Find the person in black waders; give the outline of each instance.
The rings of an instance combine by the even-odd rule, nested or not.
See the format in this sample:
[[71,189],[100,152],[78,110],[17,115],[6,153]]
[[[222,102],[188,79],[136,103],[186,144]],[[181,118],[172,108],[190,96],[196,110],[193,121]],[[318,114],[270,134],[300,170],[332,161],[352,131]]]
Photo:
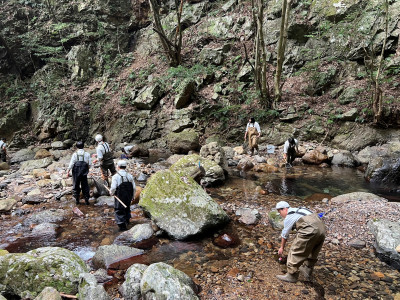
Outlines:
[[95,139],[98,144],[96,148],[97,157],[98,158],[93,161],[94,165],[98,161],[100,161],[100,167],[102,175],[102,179],[108,184],[108,171],[110,171],[113,176],[116,172],[115,167],[113,159],[113,153],[108,143],[103,141],[103,136],[99,134],[95,135]]
[[84,144],[81,140],[76,143],[76,146],[78,149],[72,156],[68,167],[67,176],[70,177],[70,172],[72,169],[73,185],[73,195],[76,200],[76,204],[79,204],[80,193],[81,189],[85,200],[86,205],[89,205],[89,197],[90,197],[89,193],[90,189],[89,188],[87,176],[89,171],[89,166],[91,165],[91,161],[90,154],[84,151]]
[[288,167],[292,167],[293,161],[295,160],[298,150],[298,140],[293,137],[291,137],[285,142],[283,151],[284,153],[284,158],[286,161],[286,166]]
[[129,220],[131,216],[130,212],[130,208],[131,202],[134,197],[136,188],[133,176],[126,171],[127,163],[125,160],[119,160],[117,164],[117,173],[112,177],[112,181],[110,190],[111,194],[119,198],[127,207],[125,208],[119,201],[115,199],[115,219],[120,231],[124,231],[127,230],[127,225],[129,224]]

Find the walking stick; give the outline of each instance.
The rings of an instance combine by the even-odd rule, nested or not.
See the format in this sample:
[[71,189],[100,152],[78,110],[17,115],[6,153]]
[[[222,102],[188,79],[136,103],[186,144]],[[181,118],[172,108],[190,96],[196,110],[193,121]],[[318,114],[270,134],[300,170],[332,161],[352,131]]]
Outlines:
[[[116,199],[117,200],[121,203],[122,206],[123,204],[124,208],[126,208],[128,207],[118,198],[118,197],[114,195],[114,196]],[[109,188],[103,184],[103,185],[109,192],[111,196],[111,192]]]
[[[92,179],[103,186],[104,187],[105,187],[110,194],[111,196],[111,192],[109,188],[104,184],[98,181],[96,181],[96,180],[92,175],[91,177]],[[127,207],[118,197],[114,195],[114,196],[121,204],[122,206],[123,204],[124,208],[128,208]]]

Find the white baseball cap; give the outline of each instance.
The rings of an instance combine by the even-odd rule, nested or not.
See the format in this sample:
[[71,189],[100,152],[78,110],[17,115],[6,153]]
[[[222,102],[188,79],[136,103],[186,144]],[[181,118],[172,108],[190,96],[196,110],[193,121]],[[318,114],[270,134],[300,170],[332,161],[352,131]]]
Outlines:
[[127,165],[127,164],[126,160],[119,160],[117,163],[118,166],[121,167],[126,167]]
[[285,201],[281,201],[276,204],[276,209],[290,208],[289,207],[291,206]]
[[95,140],[98,142],[102,141],[103,138],[101,134],[97,134],[95,137]]

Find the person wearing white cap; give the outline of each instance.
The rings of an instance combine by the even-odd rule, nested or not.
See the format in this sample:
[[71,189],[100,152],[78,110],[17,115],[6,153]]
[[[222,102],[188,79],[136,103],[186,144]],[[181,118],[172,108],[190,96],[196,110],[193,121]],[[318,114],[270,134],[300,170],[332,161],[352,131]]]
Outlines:
[[93,161],[94,165],[97,161],[100,161],[100,166],[102,177],[102,179],[108,182],[108,170],[109,170],[113,176],[116,172],[114,163],[113,158],[113,154],[110,147],[108,143],[103,141],[103,136],[99,134],[95,135],[95,139],[98,144],[96,148],[97,157],[98,158]]
[[318,255],[323,245],[325,238],[325,226],[317,214],[303,207],[295,208],[291,208],[288,202],[281,201],[276,204],[276,208],[283,219],[284,217],[284,227],[281,236],[281,246],[277,253],[282,256],[285,246],[291,230],[296,229],[297,233],[295,238],[289,251],[287,262],[287,275],[277,275],[277,278],[283,281],[292,282],[298,281],[299,271],[303,274],[306,280],[310,280],[315,263],[316,264]]
[[126,160],[119,160],[117,163],[117,173],[112,177],[112,181],[110,190],[111,194],[117,196],[127,207],[125,208],[119,201],[115,200],[115,219],[120,231],[124,231],[127,230],[127,225],[129,224],[129,220],[131,216],[130,212],[130,208],[131,202],[134,197],[136,188],[133,176],[126,171],[127,164]]

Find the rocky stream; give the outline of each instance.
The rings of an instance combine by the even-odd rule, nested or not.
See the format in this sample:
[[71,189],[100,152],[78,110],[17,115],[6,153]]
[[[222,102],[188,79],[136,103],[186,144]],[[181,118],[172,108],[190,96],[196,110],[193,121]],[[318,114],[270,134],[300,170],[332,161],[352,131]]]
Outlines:
[[[206,186],[203,192],[212,198],[224,211],[231,220],[183,239],[174,239],[158,226],[154,216],[150,216],[136,200],[132,207],[130,231],[120,233],[114,221],[113,197],[97,195],[100,191],[93,187],[89,206],[76,204],[70,193],[71,179],[66,177],[66,168],[73,150],[56,150],[42,145],[41,149],[25,149],[25,155],[34,153],[35,157],[22,156],[21,152],[11,154],[14,164],[0,176],[1,198],[1,212],[0,245],[2,258],[29,251],[33,257],[40,257],[52,249],[43,247],[61,247],[77,254],[82,274],[68,280],[75,288],[67,289],[68,285],[59,287],[50,280],[47,285],[57,289],[65,299],[78,295],[80,299],[149,299],[142,283],[146,269],[160,267],[161,261],[190,276],[180,280],[193,288],[182,299],[314,299],[400,299],[400,279],[398,257],[389,258],[376,250],[373,224],[383,219],[395,226],[400,218],[398,193],[390,193],[391,202],[372,193],[379,193],[376,186],[368,185],[357,169],[338,167],[321,167],[305,165],[297,158],[294,168],[279,167],[278,155],[266,153],[252,157],[236,153],[229,161],[228,174],[228,178],[223,184]],[[301,278],[296,284],[282,283],[274,276],[283,273],[285,266],[277,262],[277,250],[280,245],[280,221],[274,212],[276,201],[286,200],[293,206],[307,206],[317,212],[322,212],[328,233],[312,283]],[[33,266],[22,268],[25,275],[11,277],[17,266],[11,262],[7,270],[4,258],[0,264],[0,286],[6,299],[43,299],[42,287],[38,290],[29,274]],[[174,171],[182,159],[188,159],[191,155],[175,155],[171,157],[129,160],[129,171],[136,175],[138,190],[145,199],[148,179],[173,164]],[[56,281],[61,280],[53,269],[55,264],[46,275]],[[251,170],[244,172],[243,160],[255,164]],[[91,176],[99,178],[99,168],[91,168]],[[66,261],[70,254],[62,253],[61,257]],[[126,283],[139,275],[139,281]],[[164,299],[177,299],[171,295]],[[187,183],[187,177],[180,178]],[[46,264],[44,259],[38,264]]]

